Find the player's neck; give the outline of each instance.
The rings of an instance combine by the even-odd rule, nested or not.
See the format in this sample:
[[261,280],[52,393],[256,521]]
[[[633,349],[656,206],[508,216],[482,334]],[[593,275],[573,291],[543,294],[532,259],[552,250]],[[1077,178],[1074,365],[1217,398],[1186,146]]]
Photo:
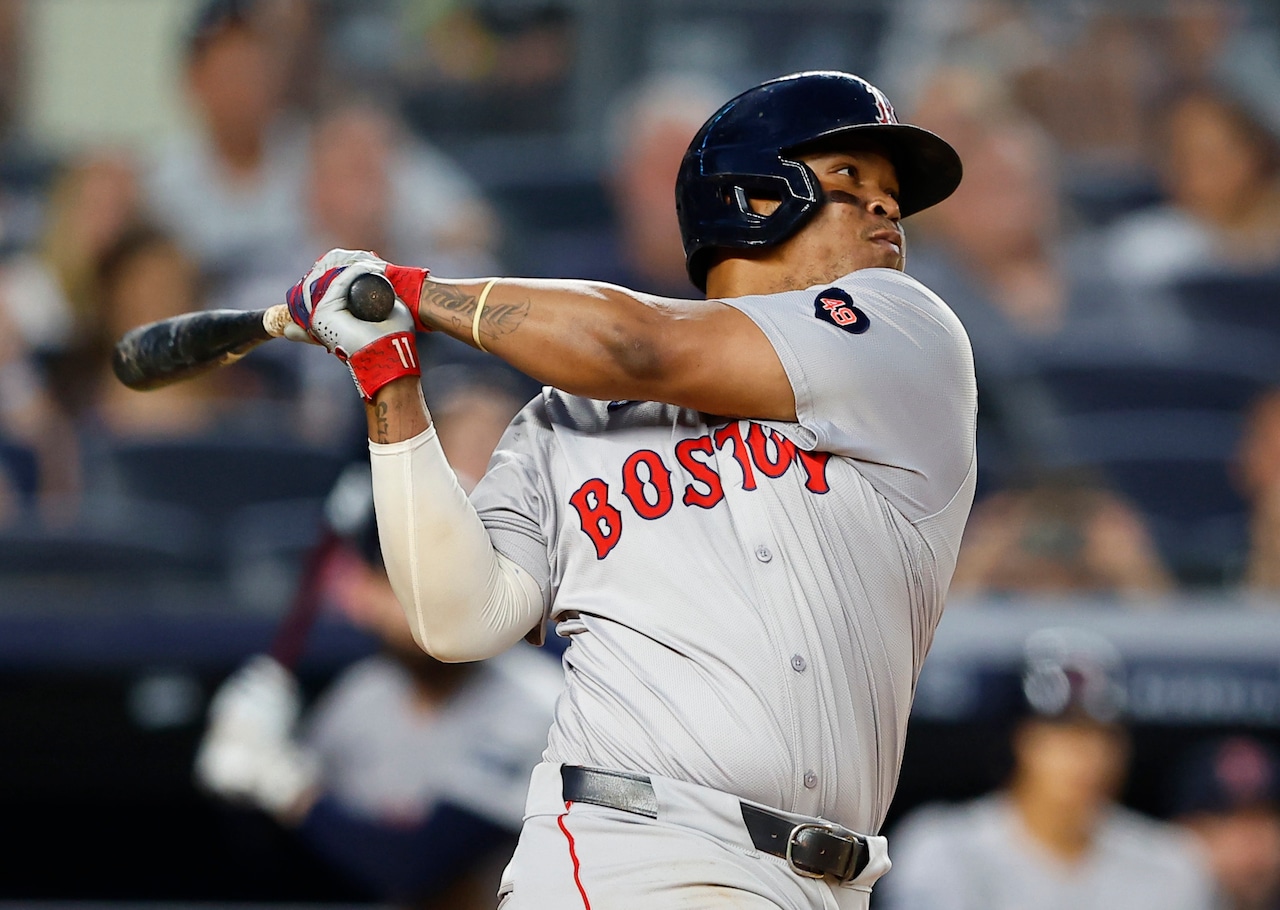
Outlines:
[[712,266],[707,275],[707,299],[720,299],[772,294],[801,289],[823,282],[823,278],[796,270],[787,260],[770,257],[727,256]]

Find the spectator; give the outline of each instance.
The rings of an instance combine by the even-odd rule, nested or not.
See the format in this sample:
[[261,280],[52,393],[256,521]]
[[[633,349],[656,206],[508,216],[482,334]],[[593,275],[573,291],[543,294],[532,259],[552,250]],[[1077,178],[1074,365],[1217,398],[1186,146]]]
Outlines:
[[475,364],[447,363],[430,368],[423,378],[433,420],[445,451],[463,489],[469,492],[484,474],[491,456],[508,424],[531,395],[524,385],[525,378],[500,362]]
[[1219,890],[1218,910],[1277,910],[1280,906],[1280,759],[1272,748],[1252,737],[1234,736],[1198,745],[1184,756],[1173,778],[1173,819],[1192,833],[1203,849]]
[[98,268],[100,260],[137,219],[137,186],[132,163],[125,154],[106,149],[90,149],[68,160],[52,182],[42,235],[36,249],[8,258],[0,268],[0,401],[0,450],[10,488],[9,504],[14,508],[38,506],[48,520],[61,521],[71,513],[82,484],[81,450],[71,417],[79,403],[76,395],[95,370],[94,346],[103,329]]
[[195,264],[168,234],[153,227],[141,226],[124,235],[103,257],[100,266],[102,309],[100,325],[87,367],[91,366],[86,386],[74,396],[78,404],[77,414],[85,430],[117,437],[143,436],[148,437],[194,436],[212,432],[231,410],[241,410],[254,396],[254,387],[242,385],[252,375],[244,369],[213,371],[203,376],[140,394],[121,385],[110,371],[111,346],[128,330],[142,324],[200,309],[199,287]]
[[51,394],[39,365],[7,310],[0,306],[0,524],[28,518],[38,509],[51,518],[59,518],[69,498],[73,498],[80,488],[80,454],[71,422]]
[[535,1],[516,5],[484,2],[463,2],[405,7],[399,27],[398,73],[405,111],[416,127],[429,134],[447,129],[474,134],[544,134],[570,129],[573,67],[578,51],[580,10],[564,0]]
[[1234,468],[1236,482],[1250,506],[1250,541],[1244,580],[1248,588],[1270,596],[1280,596],[1280,388],[1263,394],[1253,405],[1247,414]]
[[101,332],[98,272],[101,257],[138,221],[138,185],[133,161],[125,154],[109,149],[90,149],[71,159],[60,169],[50,188],[41,237],[35,249],[8,259],[0,270],[0,298],[25,346],[47,366],[50,388],[63,408],[74,409],[70,391],[83,383],[86,352]]
[[562,267],[565,274],[578,274],[652,293],[680,298],[693,294],[685,268],[684,252],[677,220],[671,204],[671,190],[690,140],[725,93],[704,78],[693,76],[673,75],[647,78],[614,103],[606,129],[607,163],[604,180],[612,208],[613,225],[607,249],[592,249],[593,261],[578,268],[575,264]]
[[1165,346],[1172,331],[1167,314],[1116,293],[1116,287],[1100,279],[1088,235],[1072,234],[1061,197],[1055,147],[1043,131],[1014,105],[1006,90],[976,69],[950,68],[936,72],[926,84],[914,120],[952,137],[965,162],[965,178],[951,200],[920,214],[908,243],[907,271],[945,298],[965,324],[974,349],[975,367],[984,402],[979,414],[980,491],[1002,487],[1020,474],[1037,470],[1060,446],[1051,433],[1053,404],[1034,376],[1047,356],[1057,356],[1075,343],[1102,340],[1140,346]]
[[976,358],[992,368],[1019,369],[1068,337],[1109,337],[1121,334],[1141,343],[1158,330],[1165,314],[1135,310],[1108,287],[1099,287],[1094,248],[1087,236],[1073,233],[1061,193],[1061,178],[1055,143],[1013,103],[1005,90],[974,70],[947,69],[936,72],[926,87],[914,119],[923,125],[955,135],[965,162],[965,178],[954,196],[919,219],[910,252],[909,270],[946,296],[973,336]]
[[[376,250],[405,261],[431,261],[436,275],[486,273],[496,270],[495,251],[499,232],[496,216],[472,179],[450,158],[426,142],[409,134],[400,120],[385,107],[359,98],[337,102],[318,116],[312,130],[303,206],[306,219],[303,236],[296,238],[289,255],[281,257],[275,274],[265,272],[240,284],[229,304],[240,309],[258,306],[310,266],[314,250],[332,247]],[[334,410],[335,384],[349,381],[294,347],[284,345],[265,352],[286,372],[296,374],[300,395],[300,432],[313,441],[332,439],[335,416],[363,428],[363,416],[358,406],[345,413]]]
[[377,898],[402,906],[460,909],[492,906],[502,865],[509,856],[521,823],[528,775],[540,756],[561,676],[554,661],[525,647],[486,664],[441,664],[417,647],[380,563],[370,488],[365,491],[360,521],[348,532],[353,551],[329,567],[328,593],[357,625],[378,637],[382,651],[347,668],[331,683],[295,733],[301,703],[298,683],[282,665],[262,654],[248,662],[222,685],[210,706],[210,724],[197,757],[196,772],[199,783],[223,798],[269,812],[327,862]]
[[1162,288],[1188,273],[1213,269],[1260,270],[1280,265],[1280,136],[1268,126],[1267,120],[1238,95],[1219,85],[1201,84],[1180,90],[1164,107],[1162,147],[1167,148],[1160,174],[1169,202],[1154,209],[1137,212],[1117,222],[1108,234],[1105,265],[1118,280],[1143,289]]
[[1152,598],[1172,590],[1173,584],[1141,516],[1119,497],[1099,485],[1069,476],[994,493],[975,506],[963,541],[951,589],[954,594],[1033,597],[1073,595]]
[[272,44],[261,28],[259,4],[251,0],[204,0],[185,39],[185,75],[195,128],[174,138],[159,154],[145,176],[146,198],[154,217],[194,256],[216,302],[222,292],[221,283],[270,265],[286,243],[299,236],[301,187],[306,169],[306,134],[302,124],[289,117],[283,107],[283,62],[272,55]]
[[1222,79],[1277,112],[1280,63],[1271,7],[1242,0],[1173,0],[1157,5],[1103,3],[1095,0],[1071,4],[1030,4],[996,0],[963,0],[946,4],[908,0],[891,6],[889,42],[883,55],[891,69],[886,83],[907,87],[912,98],[920,91],[921,73],[942,67],[974,68],[1001,85],[1049,135],[1063,163],[1066,190],[1085,218],[1100,225],[1157,201],[1156,161],[1162,156],[1162,142],[1154,128],[1164,99],[1175,85]]
[[905,818],[896,829],[894,866],[881,885],[889,910],[1027,910],[1063,910],[1088,907],[1092,910],[1208,910],[1211,906],[1210,880],[1189,837],[1174,827],[1136,814],[1116,803],[1128,762],[1128,738],[1121,722],[1124,697],[1117,656],[1106,642],[1078,630],[1047,629],[1028,638],[1022,690],[1026,712],[1012,734],[1013,770],[1007,784],[997,791],[961,806],[925,806]]
[[474,269],[492,269],[498,230],[494,214],[473,180],[449,157],[421,139],[409,135],[401,121],[385,107],[359,98],[334,105],[321,114],[314,126],[304,204],[309,217],[306,250],[336,246],[353,249],[379,249],[408,260],[428,256],[443,274],[471,274]]

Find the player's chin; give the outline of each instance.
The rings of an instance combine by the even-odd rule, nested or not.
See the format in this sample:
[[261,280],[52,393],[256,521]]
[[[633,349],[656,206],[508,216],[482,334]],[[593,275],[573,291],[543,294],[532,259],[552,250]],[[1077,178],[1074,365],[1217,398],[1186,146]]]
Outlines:
[[905,255],[894,246],[883,242],[872,242],[859,258],[862,262],[861,268],[886,268],[901,271],[905,271]]
[[905,251],[898,245],[884,240],[873,242],[878,254],[883,260],[881,267],[902,271],[905,266]]

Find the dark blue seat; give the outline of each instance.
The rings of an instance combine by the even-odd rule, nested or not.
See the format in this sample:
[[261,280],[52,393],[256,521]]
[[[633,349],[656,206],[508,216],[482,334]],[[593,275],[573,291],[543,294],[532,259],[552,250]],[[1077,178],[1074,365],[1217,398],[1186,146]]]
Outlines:
[[8,439],[0,438],[0,473],[3,473],[12,489],[29,505],[33,502],[39,483],[39,464],[34,450],[27,445]]
[[1052,448],[1043,454],[1046,466],[1091,469],[1140,509],[1171,568],[1185,583],[1212,584],[1227,582],[1240,570],[1246,545],[1247,506],[1233,485],[1229,467],[1240,438],[1243,414],[1250,402],[1271,385],[1277,365],[1255,357],[1256,349],[1205,343],[1202,347],[1175,355],[1125,349],[1122,345],[1061,351],[1037,366],[1035,374],[1052,400]]
[[29,515],[0,529],[0,608],[11,610],[57,608],[88,610],[105,603],[144,608],[182,609],[184,601],[217,596],[224,586],[215,543],[202,517],[181,507],[92,499],[79,503],[75,514],[64,521],[48,522]]
[[225,526],[225,545],[230,593],[238,605],[257,612],[279,612],[285,608],[295,592],[308,556],[321,540],[324,524],[324,499],[315,497],[257,503],[241,507],[230,515]]
[[221,525],[234,511],[253,503],[325,496],[347,461],[339,452],[291,441],[231,437],[155,441],[114,441],[99,458],[98,488],[126,499],[173,504],[187,508]]
[[1078,359],[1056,358],[1037,365],[1035,373],[1048,393],[1056,412],[1068,415],[1138,411],[1199,411],[1239,413],[1262,391],[1280,378],[1280,363],[1268,365],[1246,356],[1234,357],[1230,352],[1216,352],[1212,356],[1172,357],[1131,357],[1120,354],[1090,355]]
[[1212,272],[1193,275],[1180,280],[1173,287],[1175,301],[1194,324],[1232,328],[1255,336],[1264,335],[1272,339],[1273,350],[1280,358],[1280,270],[1255,273]]

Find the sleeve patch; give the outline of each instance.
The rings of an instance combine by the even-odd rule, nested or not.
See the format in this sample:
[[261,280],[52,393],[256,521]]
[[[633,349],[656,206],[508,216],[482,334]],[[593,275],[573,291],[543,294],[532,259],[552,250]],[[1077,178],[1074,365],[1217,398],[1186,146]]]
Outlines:
[[869,320],[865,313],[853,304],[852,299],[847,292],[837,287],[833,287],[820,292],[815,299],[815,314],[819,319],[827,322],[851,334],[862,334],[869,329]]

